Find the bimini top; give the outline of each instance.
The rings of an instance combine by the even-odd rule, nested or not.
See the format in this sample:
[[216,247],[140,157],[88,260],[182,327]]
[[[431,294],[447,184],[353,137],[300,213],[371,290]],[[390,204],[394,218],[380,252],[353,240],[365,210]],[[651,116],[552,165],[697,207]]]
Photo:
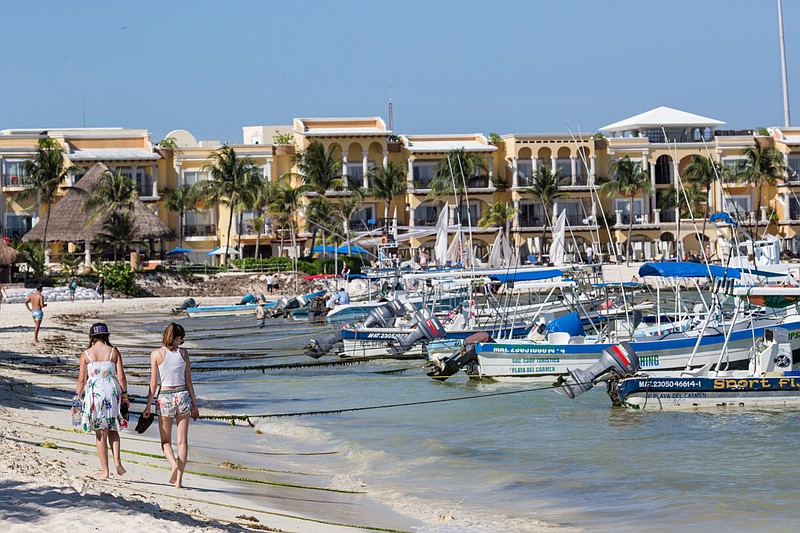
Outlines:
[[646,263],[640,267],[638,273],[639,277],[650,276],[689,278],[726,277],[730,279],[740,279],[741,273],[739,269],[731,268],[727,268],[715,265],[707,265],[702,263],[688,262],[654,262],[650,263]]
[[499,273],[490,273],[486,276],[495,281],[505,283],[512,281],[531,281],[548,279],[563,276],[563,272],[558,269],[545,269],[541,270],[533,270],[511,271]]

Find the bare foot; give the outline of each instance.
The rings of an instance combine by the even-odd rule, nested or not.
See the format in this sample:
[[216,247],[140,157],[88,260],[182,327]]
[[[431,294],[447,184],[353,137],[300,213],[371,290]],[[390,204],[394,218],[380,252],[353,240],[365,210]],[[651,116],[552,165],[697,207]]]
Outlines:
[[109,476],[109,472],[98,471],[100,472],[95,473],[94,475],[95,479],[102,480],[107,480]]
[[184,489],[185,487],[180,482],[176,482],[174,485],[175,488],[180,489]]
[[178,471],[177,467],[176,467],[172,469],[171,474],[168,480],[169,484],[175,484],[178,478]]
[[121,464],[116,466],[116,471],[119,476],[123,476],[126,472],[126,470]]

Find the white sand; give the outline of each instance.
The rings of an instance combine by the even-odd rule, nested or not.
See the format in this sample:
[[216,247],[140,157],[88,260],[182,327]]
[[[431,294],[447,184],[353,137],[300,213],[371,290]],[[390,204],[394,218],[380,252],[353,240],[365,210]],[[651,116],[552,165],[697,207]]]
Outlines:
[[[3,304],[0,310],[0,473],[0,519],[3,531],[66,531],[92,526],[110,531],[228,531],[275,528],[285,531],[365,531],[347,524],[407,530],[417,529],[420,524],[397,514],[362,495],[335,493],[291,487],[240,482],[188,473],[210,458],[218,459],[227,446],[241,446],[246,428],[227,428],[221,432],[219,423],[193,423],[190,430],[190,458],[185,479],[186,489],[175,489],[167,483],[169,471],[161,454],[156,425],[140,436],[130,429],[121,433],[123,456],[127,474],[100,481],[91,476],[99,470],[93,435],[73,432],[69,417],[69,400],[75,381],[63,377],[31,372],[44,363],[75,362],[75,356],[85,346],[89,324],[129,311],[164,311],[180,304],[184,298],[143,299],[69,302],[54,302],[47,306],[38,346],[32,343],[33,320],[22,304]],[[277,481],[326,487],[325,481],[285,475]],[[245,478],[268,478],[275,475],[246,470],[229,470],[229,475]],[[215,472],[217,462],[205,468]],[[219,303],[231,302],[232,298],[220,298]],[[56,447],[41,447],[46,442]]]

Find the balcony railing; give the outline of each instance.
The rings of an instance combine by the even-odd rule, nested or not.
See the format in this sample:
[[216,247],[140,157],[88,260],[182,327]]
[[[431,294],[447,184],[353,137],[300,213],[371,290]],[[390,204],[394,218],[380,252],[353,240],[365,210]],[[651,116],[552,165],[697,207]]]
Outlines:
[[211,224],[209,225],[188,225],[184,226],[184,235],[187,237],[199,237],[216,236],[216,224]]
[[[364,219],[361,218],[357,219],[352,219],[348,221],[348,229],[355,231],[370,231],[382,227],[386,226],[385,219]],[[391,224],[391,219],[388,223]]]
[[539,217],[533,216],[519,216],[519,227],[539,227],[543,226],[542,221]]
[[142,180],[137,180],[136,184],[140,197],[145,197],[145,198],[157,196],[156,183],[155,178],[148,177]]
[[25,177],[13,175],[3,176],[2,182],[3,186],[8,187],[20,187],[24,186]]
[[660,214],[660,220],[662,223],[667,222],[673,223],[676,221],[675,212],[673,208],[668,210],[662,210]]

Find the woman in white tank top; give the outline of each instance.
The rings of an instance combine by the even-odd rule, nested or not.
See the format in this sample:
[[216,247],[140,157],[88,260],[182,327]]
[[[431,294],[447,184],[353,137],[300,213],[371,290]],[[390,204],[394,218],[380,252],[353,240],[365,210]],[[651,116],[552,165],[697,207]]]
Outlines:
[[[151,352],[151,376],[147,404],[141,416],[149,416],[151,403],[157,387],[161,387],[156,402],[156,412],[158,416],[162,450],[172,469],[169,482],[177,488],[183,488],[182,481],[188,457],[188,433],[189,419],[197,420],[199,412],[191,377],[191,371],[188,352],[180,347],[185,337],[185,330],[180,324],[170,323],[165,330],[162,339],[162,347]],[[172,431],[173,419],[177,420],[177,439],[178,453],[176,459],[172,445]]]

